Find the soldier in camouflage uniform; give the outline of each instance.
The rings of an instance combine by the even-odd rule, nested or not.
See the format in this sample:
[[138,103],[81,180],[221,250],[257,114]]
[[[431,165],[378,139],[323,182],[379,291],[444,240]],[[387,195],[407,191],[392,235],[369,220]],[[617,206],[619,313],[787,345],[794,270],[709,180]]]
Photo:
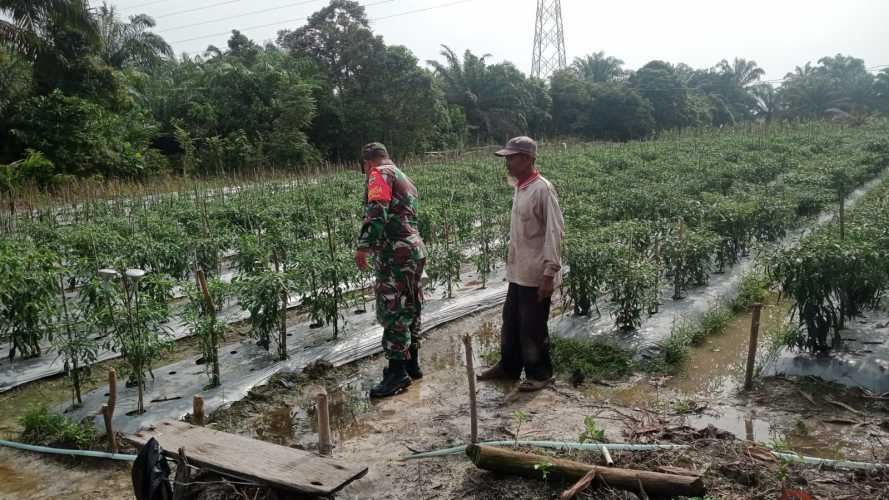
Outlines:
[[402,391],[415,379],[423,377],[419,365],[419,335],[422,298],[421,278],[426,260],[426,250],[418,231],[418,191],[409,178],[392,162],[384,145],[370,142],[361,151],[362,168],[366,176],[365,213],[356,251],[356,263],[361,270],[368,269],[367,256],[371,253],[376,254],[375,267],[376,279],[375,286],[377,319],[384,329],[382,343],[384,352],[389,363],[381,383],[371,389],[370,397],[387,397]]

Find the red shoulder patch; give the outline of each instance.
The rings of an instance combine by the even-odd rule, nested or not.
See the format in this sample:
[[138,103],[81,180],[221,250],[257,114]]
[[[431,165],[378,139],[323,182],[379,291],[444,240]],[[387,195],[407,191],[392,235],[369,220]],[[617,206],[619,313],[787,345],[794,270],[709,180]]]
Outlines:
[[372,170],[369,176],[368,185],[368,202],[391,202],[392,198],[392,192],[391,188],[380,173],[376,170]]

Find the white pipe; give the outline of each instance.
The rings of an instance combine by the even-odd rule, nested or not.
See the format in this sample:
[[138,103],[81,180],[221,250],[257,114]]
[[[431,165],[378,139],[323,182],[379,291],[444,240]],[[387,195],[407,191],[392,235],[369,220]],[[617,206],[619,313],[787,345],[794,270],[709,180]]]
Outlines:
[[97,451],[64,449],[33,445],[26,444],[10,441],[0,439],[0,446],[7,446],[12,448],[35,452],[73,456],[82,456],[96,458],[103,458],[126,461],[135,461],[137,455],[101,452]]
[[816,465],[833,467],[837,468],[871,470],[889,469],[889,464],[841,460],[835,460],[804,456],[793,453],[775,452],[773,450],[773,454],[782,460],[795,463],[800,463],[810,465]]

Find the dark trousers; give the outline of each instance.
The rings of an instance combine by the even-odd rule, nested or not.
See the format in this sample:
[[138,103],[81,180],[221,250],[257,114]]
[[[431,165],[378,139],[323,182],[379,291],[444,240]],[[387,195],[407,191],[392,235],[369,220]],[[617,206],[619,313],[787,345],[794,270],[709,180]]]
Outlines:
[[547,380],[553,376],[547,323],[549,316],[551,300],[548,298],[542,302],[538,301],[537,288],[522,286],[509,282],[507,297],[503,310],[503,323],[501,335],[501,366],[511,376],[518,379],[523,368],[527,379],[538,380]]

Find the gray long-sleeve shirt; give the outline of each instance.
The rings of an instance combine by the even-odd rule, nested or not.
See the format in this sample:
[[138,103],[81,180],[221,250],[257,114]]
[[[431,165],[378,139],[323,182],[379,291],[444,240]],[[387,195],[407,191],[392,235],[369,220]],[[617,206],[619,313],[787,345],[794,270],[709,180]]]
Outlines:
[[561,283],[561,242],[564,235],[564,222],[556,191],[550,182],[538,174],[516,187],[512,206],[507,265],[507,280],[520,286],[539,287],[544,276],[553,277],[555,287]]

